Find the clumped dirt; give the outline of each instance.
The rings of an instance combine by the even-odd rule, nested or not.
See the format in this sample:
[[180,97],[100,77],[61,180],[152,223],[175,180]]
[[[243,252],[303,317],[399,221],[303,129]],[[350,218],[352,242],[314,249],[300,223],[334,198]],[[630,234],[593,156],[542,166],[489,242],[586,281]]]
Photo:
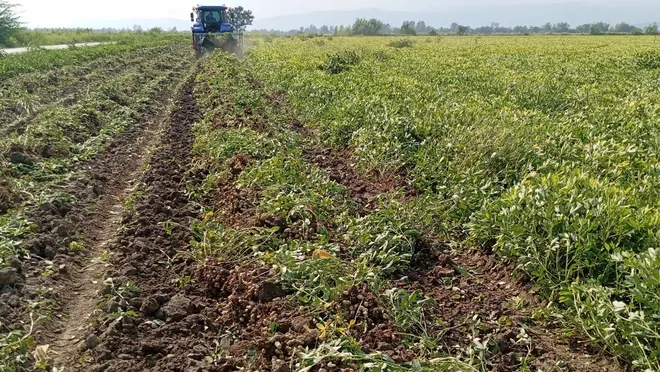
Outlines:
[[12,208],[19,202],[19,198],[17,194],[12,190],[11,186],[8,182],[4,180],[0,180],[0,214],[4,214],[8,210]]
[[[570,342],[562,337],[560,329],[550,329],[545,325],[537,324],[532,318],[534,310],[542,309],[546,304],[539,301],[533,292],[533,287],[521,273],[516,277],[517,270],[494,257],[478,251],[472,251],[459,253],[442,249],[442,245],[437,244],[426,246],[418,261],[404,277],[390,284],[411,291],[419,290],[435,302],[426,308],[426,316],[436,321],[428,324],[436,326],[426,330],[439,335],[442,349],[448,353],[454,353],[458,350],[466,350],[473,346],[473,339],[489,343],[490,349],[486,359],[494,371],[518,371],[522,366],[522,359],[526,357],[534,370],[553,371],[622,371],[621,366],[613,365],[611,359],[593,352],[572,346]],[[520,333],[524,327],[525,334]]]
[[252,163],[252,159],[246,155],[238,153],[231,158],[228,163],[228,170],[225,177],[216,185],[217,191],[212,192],[206,203],[214,208],[214,213],[219,213],[223,224],[229,227],[236,228],[247,228],[255,225],[256,211],[256,205],[259,195],[259,191],[252,188],[239,188],[234,184],[242,172],[248,165]]
[[415,357],[415,353],[411,350],[405,348],[402,344],[406,337],[391,319],[386,310],[382,305],[382,299],[365,285],[351,287],[341,295],[336,311],[344,316],[344,319],[351,319],[355,322],[350,331],[351,336],[358,340],[364,351],[368,353],[375,352],[380,352],[388,356],[394,361],[399,363],[412,361]]
[[[133,311],[140,316],[127,316],[116,319],[105,318],[95,335],[89,337],[98,337],[101,344],[90,351],[95,365],[81,365],[79,370],[148,370],[178,370],[183,366],[191,366],[197,361],[186,357],[198,344],[195,336],[199,330],[213,325],[202,313],[208,302],[189,293],[191,287],[186,285],[186,277],[192,274],[190,266],[192,259],[185,256],[192,235],[188,227],[192,218],[198,217],[199,211],[189,200],[186,194],[185,172],[191,158],[190,152],[194,138],[191,128],[199,114],[193,92],[194,80],[190,79],[183,88],[173,110],[162,138],[162,143],[151,155],[148,170],[143,176],[139,190],[142,196],[135,204],[134,212],[123,215],[121,234],[113,251],[120,252],[113,260],[115,270],[106,274],[113,284],[108,284],[104,292],[113,297],[109,308],[116,313]],[[138,287],[133,290],[121,290],[128,283],[134,283]],[[170,353],[177,356],[170,359],[162,357]]]
[[[219,370],[235,370],[241,367],[249,367],[258,370],[289,371],[287,367],[295,353],[305,347],[315,348],[318,338],[318,332],[315,328],[311,318],[301,316],[297,308],[284,298],[287,294],[280,286],[271,280],[272,274],[269,269],[255,263],[246,265],[234,262],[208,263],[200,272],[199,278],[205,289],[208,296],[217,300],[214,309],[216,315],[214,324],[224,330],[232,330],[231,334],[225,333],[222,350],[212,364]],[[251,360],[246,360],[246,352],[252,352]]]

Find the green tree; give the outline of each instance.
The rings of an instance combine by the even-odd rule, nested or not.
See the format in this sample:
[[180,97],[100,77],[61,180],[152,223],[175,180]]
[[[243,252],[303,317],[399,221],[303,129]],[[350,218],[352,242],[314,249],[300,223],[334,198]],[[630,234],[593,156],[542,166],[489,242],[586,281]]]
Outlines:
[[599,29],[600,33],[605,33],[609,31],[610,27],[611,26],[607,23],[603,22],[599,22],[594,24],[594,26],[595,26]]
[[415,24],[415,29],[417,33],[425,33],[427,27],[424,21],[418,21],[416,25]]
[[656,23],[649,25],[644,29],[644,33],[648,35],[657,35],[658,33],[658,24]]
[[471,29],[467,26],[459,25],[456,31],[457,35],[466,35],[470,30]]
[[584,25],[577,26],[575,30],[576,32],[580,33],[585,34],[590,32],[591,24],[582,24]]
[[244,31],[247,26],[252,25],[254,18],[254,16],[251,10],[246,10],[241,6],[231,8],[231,10],[227,12],[228,18],[228,22],[232,25],[239,31]]
[[613,30],[618,33],[631,33],[635,27],[627,23],[623,22],[615,25]]
[[4,0],[0,0],[0,45],[8,45],[10,39],[17,34],[21,27],[21,23],[18,17],[15,12],[16,4],[9,3]]
[[351,34],[356,35],[363,35],[368,36],[379,35],[384,26],[383,22],[377,19],[366,19],[358,18],[352,26],[351,30]]
[[569,24],[565,22],[561,22],[556,24],[553,26],[553,32],[560,33],[566,33],[570,32],[570,24]]
[[404,21],[402,25],[400,30],[401,34],[412,36],[415,36],[417,33],[415,29],[416,23],[413,21]]

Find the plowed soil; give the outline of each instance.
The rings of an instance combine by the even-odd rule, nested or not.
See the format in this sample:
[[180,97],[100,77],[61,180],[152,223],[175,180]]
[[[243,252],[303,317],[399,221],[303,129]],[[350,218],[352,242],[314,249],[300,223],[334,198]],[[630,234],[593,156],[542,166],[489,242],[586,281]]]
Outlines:
[[[123,216],[120,235],[114,248],[119,254],[112,259],[114,270],[106,274],[114,284],[106,288],[107,293],[115,292],[117,287],[130,282],[137,284],[136,290],[123,293],[110,304],[118,312],[135,311],[142,315],[109,319],[98,327],[97,334],[103,342],[102,346],[92,349],[91,354],[98,365],[82,365],[79,370],[101,369],[106,370],[170,370],[192,365],[196,362],[188,357],[196,345],[197,331],[212,324],[201,312],[208,304],[202,299],[188,292],[190,288],[184,285],[184,277],[192,275],[189,258],[185,255],[191,235],[188,229],[191,219],[198,216],[198,208],[188,202],[184,178],[193,142],[192,125],[198,117],[196,102],[192,94],[193,84],[192,79],[183,88],[168,121],[160,144],[153,153],[138,188],[142,195],[135,205],[135,209]],[[157,321],[151,324],[143,323],[145,317]],[[172,354],[173,358],[163,358],[164,354]],[[158,320],[165,323],[161,326],[156,326]]]

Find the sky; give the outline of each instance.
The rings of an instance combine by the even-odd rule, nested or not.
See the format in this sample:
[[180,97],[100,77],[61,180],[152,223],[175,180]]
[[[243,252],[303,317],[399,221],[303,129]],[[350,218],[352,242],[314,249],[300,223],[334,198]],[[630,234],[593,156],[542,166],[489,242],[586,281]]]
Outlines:
[[[103,27],[102,20],[114,20],[144,18],[163,18],[186,19],[196,1],[176,0],[114,0],[110,1],[88,0],[13,0],[20,5],[19,12],[23,21],[29,27],[73,27],[82,22],[99,21],[99,27]],[[225,2],[229,6],[241,5],[253,11],[256,18],[260,19],[289,14],[295,14],[323,10],[347,10],[365,8],[376,8],[390,10],[421,11],[430,10],[440,10],[444,7],[500,3],[535,3],[591,1],[595,0],[321,0],[241,0],[237,3]],[[224,0],[201,3],[207,5],[222,5]],[[612,2],[621,0],[597,0],[600,3]]]

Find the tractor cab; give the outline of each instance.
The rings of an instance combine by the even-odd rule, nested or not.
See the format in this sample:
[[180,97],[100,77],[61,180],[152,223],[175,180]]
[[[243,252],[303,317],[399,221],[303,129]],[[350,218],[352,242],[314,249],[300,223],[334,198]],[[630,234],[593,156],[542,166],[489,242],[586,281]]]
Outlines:
[[193,33],[221,33],[234,32],[234,27],[228,23],[228,19],[227,12],[228,8],[224,6],[198,6],[193,8],[193,12],[190,14],[191,22],[194,22],[192,29]]
[[197,56],[200,57],[206,52],[211,52],[215,49],[219,48],[232,53],[236,53],[241,50],[243,39],[243,35],[230,23],[228,14],[232,9],[225,6],[204,6],[198,5],[191,10],[190,17],[192,24],[192,38],[193,48]]

